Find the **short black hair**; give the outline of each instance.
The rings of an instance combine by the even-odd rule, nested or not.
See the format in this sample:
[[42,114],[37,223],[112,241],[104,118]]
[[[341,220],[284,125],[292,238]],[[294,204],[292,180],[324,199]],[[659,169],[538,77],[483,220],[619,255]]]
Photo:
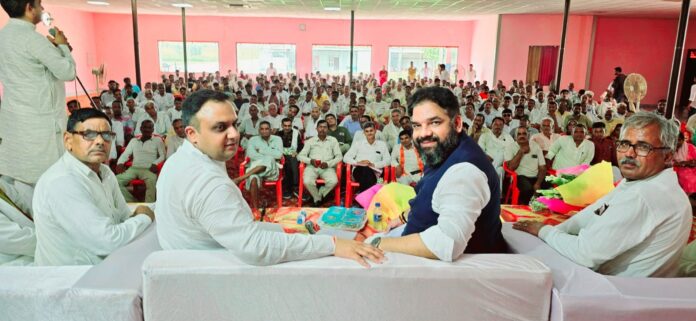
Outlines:
[[326,115],[325,114],[324,119],[325,119],[329,117],[334,117],[332,118],[336,119],[336,116],[334,114],[330,113]]
[[410,130],[406,129],[407,130],[403,130],[400,132],[398,137],[400,137],[406,135],[409,137],[412,137],[412,132]]
[[504,124],[505,124],[504,119],[502,117],[496,116],[496,118],[495,116],[491,122],[491,124],[495,123],[498,119],[499,120]]
[[68,119],[67,126],[67,132],[74,132],[77,124],[93,118],[102,118],[108,121],[110,128],[112,125],[111,121],[105,113],[97,109],[91,108],[82,108],[72,112]]
[[622,68],[619,66],[618,66],[614,68],[615,72],[622,72]]
[[36,0],[2,0],[0,2],[4,10],[6,11],[10,18],[20,18],[24,16],[27,4],[29,4],[33,7],[36,7]]
[[417,90],[411,97],[408,106],[408,110],[413,110],[415,106],[424,101],[430,101],[436,104],[445,110],[450,118],[453,119],[459,114],[459,104],[455,95],[448,89],[441,87],[427,87]]
[[328,128],[328,124],[326,120],[319,120],[316,125],[317,129],[320,125],[325,124]]
[[186,98],[183,104],[182,109],[182,119],[184,123],[184,126],[192,126],[197,127],[198,125],[197,121],[194,120],[196,113],[201,109],[203,105],[209,101],[223,102],[227,102],[227,97],[224,93],[211,90],[201,90],[193,93]]
[[595,128],[600,128],[605,129],[606,127],[605,123],[603,122],[594,122],[592,125],[593,130]]
[[262,127],[260,126],[265,124],[269,126],[270,127],[272,127],[269,121],[264,120],[260,122],[259,124],[259,128]]

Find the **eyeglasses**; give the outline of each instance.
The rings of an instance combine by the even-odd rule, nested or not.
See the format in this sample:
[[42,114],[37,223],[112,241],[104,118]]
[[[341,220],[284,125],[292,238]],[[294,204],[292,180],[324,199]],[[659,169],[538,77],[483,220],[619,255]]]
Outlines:
[[94,141],[99,135],[105,140],[103,141],[111,142],[115,137],[116,133],[111,131],[99,131],[88,130],[84,131],[72,131],[69,133],[81,135],[85,140],[90,141]]
[[667,147],[654,147],[648,143],[640,142],[633,144],[626,140],[622,140],[617,142],[616,147],[617,152],[627,152],[632,146],[637,156],[645,157],[650,154],[654,150],[667,150],[671,148]]

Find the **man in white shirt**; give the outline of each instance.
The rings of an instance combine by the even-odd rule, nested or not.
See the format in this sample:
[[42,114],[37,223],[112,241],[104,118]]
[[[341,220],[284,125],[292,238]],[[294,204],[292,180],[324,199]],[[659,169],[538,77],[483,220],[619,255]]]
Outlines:
[[322,120],[321,116],[321,112],[318,107],[314,107],[311,111],[309,116],[305,117],[304,134],[305,140],[317,136],[317,126],[318,122]]
[[174,96],[170,93],[166,93],[164,84],[160,83],[157,88],[157,93],[153,95],[153,99],[157,107],[158,111],[166,111],[173,107],[174,107]]
[[412,136],[410,131],[404,130],[399,133],[400,143],[395,145],[391,153],[391,166],[393,166],[395,170],[395,177],[399,183],[407,185],[415,186],[422,177],[424,169],[424,165],[419,153],[412,142]]
[[504,174],[502,167],[505,151],[509,145],[514,143],[514,139],[507,133],[503,132],[504,120],[500,117],[496,117],[493,121],[491,130],[482,134],[478,142],[479,145],[486,154],[498,173],[498,175],[502,186],[502,178]]
[[475,83],[473,82],[475,82],[477,78],[477,74],[473,67],[473,64],[470,64],[468,68],[469,69],[466,69],[464,77],[467,82]]
[[622,129],[620,139],[617,143],[617,156],[621,173],[624,178],[615,189],[556,227],[547,226],[539,222],[522,221],[514,224],[513,228],[525,231],[540,238],[561,254],[578,264],[603,274],[633,277],[673,277],[677,275],[679,259],[688,239],[692,221],[691,210],[688,198],[679,185],[677,176],[673,169],[669,168],[677,143],[678,128],[673,122],[653,113],[640,112],[627,119]]
[[161,247],[166,250],[183,249],[227,249],[240,260],[249,264],[267,265],[296,260],[309,259],[332,255],[352,259],[368,267],[365,258],[381,263],[383,252],[351,240],[336,239],[323,235],[288,234],[264,230],[259,222],[254,222],[251,210],[244,200],[239,189],[229,177],[223,163],[233,157],[238,148],[239,134],[234,126],[237,120],[234,110],[224,94],[202,89],[192,94],[184,102],[183,117],[187,139],[179,151],[165,164],[158,185],[158,200],[156,204],[158,219],[157,231]]
[[[135,202],[137,201],[127,189],[127,185],[134,179],[140,179],[144,181],[146,186],[145,202],[150,203],[155,202],[158,164],[165,160],[165,148],[162,139],[152,136],[154,126],[150,120],[144,120],[141,126],[141,137],[131,139],[126,149],[117,161],[117,178],[121,191],[127,202]],[[126,170],[124,165],[132,155],[132,166]]]
[[313,94],[311,90],[308,90],[306,94],[305,99],[297,104],[303,116],[308,116],[313,108],[318,107],[318,106],[313,98]]
[[375,127],[373,122],[367,122],[363,124],[363,130],[365,139],[359,140],[353,140],[351,147],[343,157],[343,162],[352,165],[352,176],[359,184],[358,193],[363,191],[371,187],[377,183],[377,178],[382,172],[385,167],[390,165],[390,157],[387,145],[384,141],[377,140]]
[[375,89],[375,101],[372,102],[366,105],[366,114],[370,116],[372,120],[378,122],[382,124],[385,122],[384,118],[388,113],[390,104],[387,102],[382,100],[382,92],[380,88]]
[[401,109],[392,109],[390,114],[392,119],[384,126],[382,131],[385,137],[390,152],[399,141],[399,134],[402,130],[400,126],[400,120],[402,116],[402,112]]
[[0,249],[0,266],[9,265],[29,265],[33,263],[36,244],[36,240],[35,227],[32,215],[31,200],[28,202],[23,202],[19,196],[19,192],[15,189],[8,177],[0,177],[0,243],[2,246]]
[[586,139],[587,135],[587,130],[585,126],[581,124],[578,124],[574,127],[572,135],[559,137],[551,146],[546,156],[546,158],[553,161],[552,169],[556,170],[576,166],[583,164],[590,164],[594,156],[595,147],[593,143]]
[[266,74],[264,75],[270,79],[271,79],[277,75],[277,71],[275,67],[274,69],[273,63],[270,63],[268,68],[266,70]]
[[546,174],[546,162],[541,148],[534,142],[529,140],[529,132],[527,128],[521,127],[515,128],[515,142],[508,145],[505,151],[505,160],[509,168],[517,173],[517,187],[519,190],[518,204],[529,204],[531,198],[536,190],[540,190]]
[[176,97],[174,101],[174,108],[170,108],[167,112],[168,120],[173,121],[177,119],[181,119],[181,108],[183,101],[183,99],[179,97]]
[[283,143],[281,138],[271,134],[270,122],[265,121],[261,121],[259,125],[259,135],[250,138],[246,150],[246,154],[249,159],[249,163],[246,166],[245,174],[234,179],[234,183],[245,182],[245,189],[250,192],[252,208],[258,209],[259,191],[262,186],[263,181],[276,181],[280,173],[278,164],[283,156]]
[[428,79],[432,78],[432,72],[430,68],[428,67],[428,63],[426,62],[424,62],[424,66],[421,70],[420,78],[424,79]]
[[[321,206],[327,196],[339,182],[336,173],[336,166],[342,159],[342,154],[338,142],[334,137],[328,136],[328,123],[324,120],[320,120],[317,125],[317,136],[305,141],[305,145],[301,151],[297,156],[298,160],[306,165],[302,178],[304,186],[313,198],[314,206]],[[325,183],[321,188],[317,188],[316,182],[317,178],[321,178]]]
[[162,137],[166,136],[171,126],[171,122],[168,116],[168,113],[163,111],[157,111],[153,102],[147,102],[144,109],[145,113],[143,113],[139,116],[135,127],[134,134],[136,136],[141,134],[141,124],[145,121],[149,121],[153,123],[153,132],[154,134]]
[[77,111],[70,116],[64,138],[66,153],[42,175],[37,184],[33,202],[34,217],[37,235],[35,261],[36,265],[89,265],[98,263],[115,250],[129,243],[144,231],[154,219],[154,214],[147,206],[141,206],[131,212],[119,190],[116,177],[103,162],[107,159],[115,135],[111,130],[110,123],[107,116],[96,109],[86,108]]
[[62,139],[67,117],[65,109],[65,81],[72,81],[75,77],[75,63],[70,52],[70,46],[67,39],[61,30],[57,28],[55,37],[46,37],[36,31],[35,25],[40,22],[43,9],[40,0],[32,1],[2,1],[2,7],[11,18],[0,32],[0,81],[4,88],[0,113],[0,174],[14,178],[13,185],[24,184],[20,189],[23,196],[31,200],[31,190],[41,174],[57,160],[64,151]]
[[553,132],[554,127],[558,125],[550,117],[546,117],[541,120],[541,132],[531,136],[531,140],[539,146],[542,150],[545,155],[553,143],[561,136]]
[[282,120],[284,116],[279,114],[277,105],[274,103],[272,103],[268,105],[268,115],[263,118],[263,120],[267,121],[271,124],[272,133],[275,134],[281,127]]
[[412,120],[416,145],[426,168],[425,173],[416,187],[416,197],[410,201],[411,208],[402,236],[397,238],[386,238],[376,237],[365,240],[385,251],[398,252],[451,262],[455,260],[465,253],[505,253],[506,245],[501,233],[500,210],[500,188],[495,170],[486,156],[476,143],[463,132],[458,100],[450,90],[442,87],[428,87],[416,91],[411,99],[413,114]]
[[185,134],[182,120],[180,118],[172,121],[172,127],[175,135],[171,135],[167,136],[165,144],[166,146],[166,158],[169,159],[178,149],[182,145],[185,138]]

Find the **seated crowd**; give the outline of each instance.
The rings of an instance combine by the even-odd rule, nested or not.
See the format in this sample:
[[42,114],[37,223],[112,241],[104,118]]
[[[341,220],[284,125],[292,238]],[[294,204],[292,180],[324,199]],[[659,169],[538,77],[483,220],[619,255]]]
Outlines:
[[[0,263],[51,265],[95,264],[142,233],[156,218],[159,239],[163,249],[203,249],[226,248],[249,264],[267,264],[332,255],[353,259],[367,266],[365,259],[380,263],[385,250],[450,261],[466,253],[505,253],[499,218],[501,198],[506,188],[518,188],[521,203],[528,203],[551,170],[609,161],[626,179],[617,189],[557,227],[521,221],[514,227],[538,236],[566,257],[605,274],[643,276],[671,276],[689,232],[696,189],[696,150],[690,142],[694,127],[680,134],[675,123],[662,117],[666,107],[662,100],[654,112],[639,111],[626,102],[613,100],[610,90],[597,101],[592,91],[575,90],[573,84],[557,93],[515,80],[508,88],[501,82],[490,88],[488,82],[450,82],[436,78],[378,80],[368,74],[349,81],[345,76],[279,74],[250,76],[217,73],[181,76],[178,71],[140,88],[125,77],[122,85],[112,80],[102,94],[91,98],[97,108],[81,108],[76,100],[66,104],[70,115],[64,136],[65,154],[38,180],[32,204],[22,200],[0,177],[0,219],[11,220],[13,229],[0,229],[5,248],[0,249]],[[281,179],[284,200],[306,189],[304,201],[311,206],[323,206],[347,178],[357,183],[357,193],[383,180],[414,186],[417,192],[402,237],[375,237],[364,243],[336,239],[326,236],[285,234],[266,231],[253,221],[252,212],[262,206],[264,182]],[[125,202],[135,202],[134,185],[145,185],[144,202],[156,204],[154,208],[139,206],[132,212]],[[224,163],[236,158],[244,166],[243,175],[229,175]],[[517,186],[508,186],[504,169],[517,173]],[[240,188],[248,191],[249,203],[245,200]],[[670,190],[680,185],[685,193]]]

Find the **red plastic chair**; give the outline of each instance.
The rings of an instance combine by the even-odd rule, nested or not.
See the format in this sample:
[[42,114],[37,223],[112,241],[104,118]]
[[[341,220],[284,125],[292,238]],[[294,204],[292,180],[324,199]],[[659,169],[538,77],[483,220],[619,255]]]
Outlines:
[[503,162],[503,168],[507,176],[511,177],[511,181],[507,191],[506,196],[504,200],[506,204],[518,205],[520,192],[517,186],[517,182],[518,178],[516,172],[512,170],[508,167],[508,162]]
[[[277,207],[282,207],[282,183],[284,172],[283,168],[285,163],[284,157],[281,157],[280,162],[278,179],[274,181],[265,181],[261,184],[264,186],[271,187],[275,187],[276,193],[276,197]],[[239,176],[245,175],[245,166],[250,162],[250,158],[246,157],[244,162],[241,163],[239,169]],[[240,190],[244,190],[245,180],[244,180],[239,183]]]
[[397,180],[396,173],[396,169],[394,166],[390,166],[389,169],[389,173],[390,173],[388,182],[390,183],[398,181]]
[[[353,193],[355,188],[359,187],[359,183],[352,181],[352,167],[350,164],[346,164],[346,194],[345,207],[349,208],[352,206],[353,198]],[[390,179],[390,166],[383,167],[383,178],[386,183]]]
[[[130,180],[130,184],[134,189],[139,186],[145,186],[145,184],[144,180],[139,179],[135,179],[131,181]],[[166,159],[165,160],[165,161],[160,162],[157,166],[157,171],[156,175],[158,176],[161,171],[161,170]],[[126,168],[130,168],[132,165],[132,155],[130,158],[124,165]],[[153,134],[152,137],[156,137],[162,139],[164,143],[165,138],[159,135]],[[133,137],[133,139],[138,139],[142,136],[140,135],[136,135],[138,136]],[[125,147],[121,152],[125,151]]]
[[[343,166],[342,162],[339,162],[336,167],[336,174],[338,181],[334,189],[335,199],[335,205],[340,207],[340,196],[341,186],[342,172]],[[298,207],[302,207],[303,199],[303,192],[304,188],[303,179],[303,175],[306,164],[300,162],[299,169],[299,182],[298,187],[299,185],[298,200]],[[321,184],[325,184],[324,180],[319,177],[316,181],[317,185]]]

